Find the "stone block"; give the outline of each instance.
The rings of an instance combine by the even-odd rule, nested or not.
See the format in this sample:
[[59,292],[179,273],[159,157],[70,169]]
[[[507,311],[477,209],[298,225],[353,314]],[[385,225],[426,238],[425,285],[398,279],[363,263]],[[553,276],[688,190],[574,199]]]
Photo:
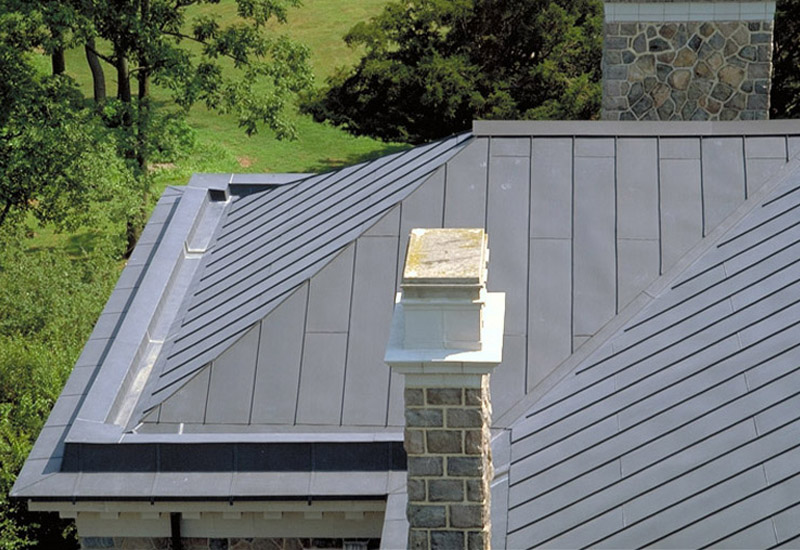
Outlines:
[[461,405],[463,390],[459,388],[431,388],[426,390],[427,402],[430,405]]
[[483,507],[479,505],[452,505],[450,508],[450,526],[464,528],[481,528],[483,524]]
[[404,391],[405,406],[424,406],[424,397],[423,390],[419,388],[406,388]]
[[408,548],[415,550],[428,550],[429,546],[429,531],[420,529],[410,529],[408,539]]
[[446,527],[446,511],[444,506],[436,505],[425,505],[409,504],[407,507],[407,519],[412,527]]
[[478,532],[468,532],[467,537],[467,546],[468,550],[486,550],[488,547],[489,538],[486,532],[480,531]]
[[[459,430],[455,431],[451,430],[432,430],[427,432],[427,448],[429,453],[440,454],[459,454],[463,453],[463,432]],[[450,410],[448,415],[454,411]]]
[[483,416],[479,408],[456,408],[456,409],[447,409],[447,428],[480,428],[483,424]]
[[715,50],[722,50],[725,45],[726,40],[720,33],[716,33],[709,38],[707,43]]
[[483,434],[482,430],[469,430],[465,432],[465,438],[464,453],[470,455],[480,455],[483,449]]
[[678,28],[677,24],[673,23],[666,23],[660,27],[659,31],[659,35],[668,40],[674,37],[677,32],[678,32]]
[[735,31],[739,29],[741,25],[739,22],[732,21],[730,22],[723,22],[717,23],[718,30],[724,35],[722,36],[728,37],[732,35]]
[[658,116],[660,120],[669,120],[675,110],[675,105],[672,99],[668,99],[664,104],[657,109]]
[[669,84],[676,90],[687,90],[691,77],[691,71],[684,69],[679,69],[672,72],[668,80]]
[[465,548],[465,537],[466,533],[462,531],[431,531],[430,535],[431,539],[430,550],[457,550]]
[[467,492],[467,500],[473,502],[483,502],[486,496],[485,489],[486,484],[481,480],[466,480]]
[[720,101],[725,102],[730,98],[734,91],[732,87],[724,83],[720,82],[715,85],[711,92],[711,97]]
[[697,55],[694,51],[689,48],[682,48],[677,54],[674,60],[674,67],[689,67],[694,65],[697,60]]
[[420,479],[407,479],[407,494],[409,502],[424,502],[426,499],[426,494],[425,481]]
[[447,462],[447,472],[448,476],[459,477],[481,477],[483,473],[482,462],[480,457],[448,457]]
[[408,455],[419,455],[425,453],[424,434],[424,430],[414,430],[406,429],[404,435],[404,447]]
[[724,59],[720,53],[716,52],[707,58],[707,62],[710,68],[714,71],[718,70],[724,63]]
[[406,427],[442,427],[443,423],[443,411],[440,409],[406,409],[405,412]]
[[616,50],[625,50],[628,46],[628,38],[619,36],[606,36],[604,46],[607,51]]
[[647,42],[644,33],[640,33],[639,35],[634,38],[632,45],[633,49],[635,53],[640,54],[645,52],[647,46]]
[[754,44],[763,44],[772,42],[772,33],[766,33],[760,32],[762,33],[753,33],[751,36],[751,42]]
[[700,34],[707,39],[716,30],[713,24],[709,22],[703,22],[698,29]]
[[748,68],[748,78],[755,79],[770,78],[770,71],[771,67],[769,63],[752,63]]
[[634,105],[633,104],[632,110],[637,117],[642,117],[645,113],[653,107],[653,103],[652,99],[648,96],[644,96],[643,98]]
[[750,44],[750,35],[747,29],[744,25],[739,25],[739,27],[732,35],[733,40],[740,46],[744,46]]
[[750,61],[756,61],[757,57],[757,48],[751,45],[747,45],[743,47],[738,51],[738,56],[745,60]]
[[483,398],[482,391],[481,389],[465,389],[465,406],[481,406]]
[[743,110],[746,106],[746,98],[745,94],[739,93],[735,93],[725,105],[725,107],[739,111],[739,110]]
[[428,500],[432,502],[460,502],[464,500],[464,483],[462,480],[442,479],[428,480]]
[[768,110],[768,95],[752,95],[747,98],[747,109],[752,110]]
[[662,38],[657,37],[650,40],[648,46],[649,52],[662,52],[671,49],[670,43]]
[[623,80],[627,79],[628,71],[628,67],[624,65],[619,65],[615,66],[608,66],[604,68],[604,78],[612,80]]
[[737,53],[739,49],[739,46],[732,39],[728,39],[725,44],[723,49],[723,53],[726,58]]
[[228,539],[222,538],[209,538],[209,550],[228,550],[229,544]]
[[440,457],[408,457],[407,466],[408,476],[441,476],[443,473],[443,459]]
[[745,71],[741,68],[729,65],[721,68],[718,72],[718,77],[720,81],[734,88],[738,87],[744,79],[745,75]]

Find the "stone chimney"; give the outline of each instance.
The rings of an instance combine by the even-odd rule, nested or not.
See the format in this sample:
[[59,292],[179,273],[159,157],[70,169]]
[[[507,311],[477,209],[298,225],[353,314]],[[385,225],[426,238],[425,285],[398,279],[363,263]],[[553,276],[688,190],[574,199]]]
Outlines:
[[648,1],[605,0],[602,119],[607,120],[751,120],[768,118],[775,1]]
[[407,516],[409,523],[408,548],[490,549],[490,484],[492,476],[490,429],[489,373],[501,361],[504,318],[505,294],[486,292],[487,237],[483,229],[416,229],[411,232],[402,281],[402,291],[396,304],[385,362],[405,377],[405,447],[408,457],[407,489],[408,499]]

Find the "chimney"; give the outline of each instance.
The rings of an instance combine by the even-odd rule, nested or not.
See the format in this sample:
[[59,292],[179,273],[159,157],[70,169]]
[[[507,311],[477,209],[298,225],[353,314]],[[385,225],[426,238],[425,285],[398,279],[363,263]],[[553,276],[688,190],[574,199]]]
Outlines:
[[501,361],[504,318],[505,294],[486,292],[487,237],[483,229],[416,229],[411,231],[399,298],[396,304],[385,362],[405,377],[405,447],[408,457],[407,491],[408,495],[407,517],[409,522],[408,548],[490,549],[490,484],[492,476],[490,425],[489,373]]
[[768,118],[775,1],[637,1],[611,1],[605,0],[602,119],[607,120],[752,120]]

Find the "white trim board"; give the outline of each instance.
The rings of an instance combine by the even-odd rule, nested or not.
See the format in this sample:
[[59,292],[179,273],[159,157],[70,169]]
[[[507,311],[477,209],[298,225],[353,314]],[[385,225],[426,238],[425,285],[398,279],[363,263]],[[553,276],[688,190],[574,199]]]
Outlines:
[[605,22],[672,22],[695,21],[773,21],[775,12],[775,1],[753,1],[751,2],[663,2],[654,3],[646,2],[608,2],[604,3],[605,17]]

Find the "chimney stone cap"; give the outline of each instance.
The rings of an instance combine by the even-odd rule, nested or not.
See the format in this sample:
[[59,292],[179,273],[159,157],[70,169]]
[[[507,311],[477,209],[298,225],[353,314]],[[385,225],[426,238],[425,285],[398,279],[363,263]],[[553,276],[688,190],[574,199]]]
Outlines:
[[404,344],[404,306],[401,293],[397,293],[390,335],[383,361],[399,372],[405,374],[426,374],[445,375],[449,373],[467,374],[488,373],[502,361],[502,357],[505,311],[505,292],[488,292],[485,297],[484,318],[481,349],[473,350],[433,349],[407,349]]
[[488,238],[483,228],[436,228],[434,229],[412,229],[410,236],[402,281],[402,287],[417,286],[483,286],[486,278],[486,265],[488,258]]

